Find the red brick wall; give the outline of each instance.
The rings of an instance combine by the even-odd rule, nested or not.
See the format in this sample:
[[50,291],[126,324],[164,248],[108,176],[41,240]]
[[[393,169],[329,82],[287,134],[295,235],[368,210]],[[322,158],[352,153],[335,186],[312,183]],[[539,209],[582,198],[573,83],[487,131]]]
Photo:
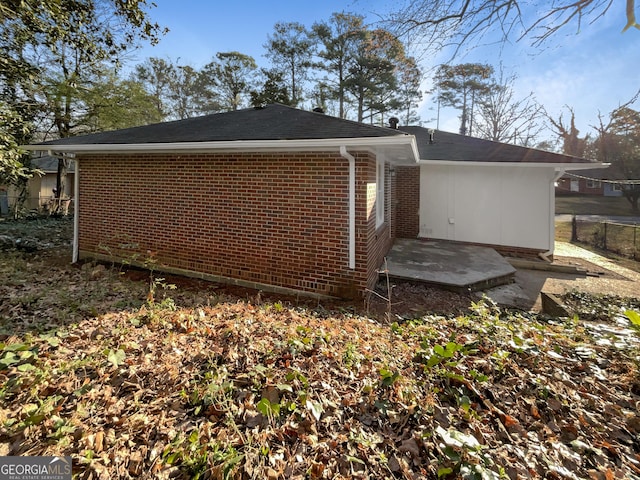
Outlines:
[[396,166],[395,169],[395,224],[396,231],[395,234],[398,238],[417,238],[419,233],[420,174],[420,170],[419,166]]
[[348,162],[338,154],[316,153],[256,154],[90,155],[80,157],[79,226],[79,244],[82,258],[100,254],[123,260],[147,261],[151,257],[159,270],[163,267],[267,285],[273,285],[322,295],[353,296],[372,284],[372,268],[369,253],[383,250],[386,242],[370,240],[371,221],[366,214],[366,181],[375,181],[375,159],[368,153],[355,154],[357,168],[356,243],[357,267],[354,272],[348,269]]

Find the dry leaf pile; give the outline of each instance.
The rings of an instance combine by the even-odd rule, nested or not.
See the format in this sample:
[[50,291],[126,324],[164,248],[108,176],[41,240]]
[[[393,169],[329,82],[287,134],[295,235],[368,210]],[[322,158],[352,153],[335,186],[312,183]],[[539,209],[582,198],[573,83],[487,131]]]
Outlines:
[[[640,478],[640,377],[638,373],[638,334],[616,309],[615,315],[589,319],[556,319],[506,312],[486,300],[471,304],[467,313],[447,316],[427,315],[386,324],[347,310],[252,297],[240,299],[208,292],[199,296],[166,290],[164,300],[148,295],[149,283],[130,281],[110,269],[54,267],[46,260],[18,252],[0,259],[0,275],[15,270],[0,292],[0,455],[72,455],[77,478],[231,478],[479,479],[516,478]],[[45,280],[44,270],[55,274],[55,281]],[[64,319],[53,329],[60,311]]]

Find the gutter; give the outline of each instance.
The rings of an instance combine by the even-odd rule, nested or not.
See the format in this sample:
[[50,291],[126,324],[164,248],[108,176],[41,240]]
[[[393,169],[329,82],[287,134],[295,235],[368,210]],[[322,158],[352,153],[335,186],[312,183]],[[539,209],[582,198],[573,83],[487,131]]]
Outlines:
[[79,258],[79,205],[78,201],[79,197],[79,163],[78,158],[75,158],[74,165],[74,226],[73,235],[72,258],[72,263],[77,263]]
[[434,165],[457,166],[491,166],[537,168],[554,168],[556,171],[560,169],[564,171],[569,170],[588,170],[596,168],[609,167],[609,163],[594,162],[584,163],[556,163],[534,162],[489,162],[485,161],[481,162],[468,160],[436,160],[420,159],[418,162],[419,165]]
[[195,142],[119,144],[74,144],[68,143],[60,144],[52,143],[46,144],[24,145],[20,147],[30,151],[53,151],[61,153],[99,153],[142,152],[165,152],[169,153],[186,151],[193,152],[209,152],[213,150],[247,151],[278,150],[302,150],[333,149],[337,146],[344,147],[374,148],[387,146],[392,147],[408,147],[414,155],[414,159],[418,159],[415,137],[404,134],[394,136],[378,137],[303,139],[213,141]]
[[340,145],[340,155],[344,158],[348,160],[349,164],[349,200],[348,198],[349,204],[349,240],[348,238],[349,248],[348,252],[349,258],[349,268],[354,271],[356,266],[355,257],[355,158],[349,153],[348,153],[345,145]]

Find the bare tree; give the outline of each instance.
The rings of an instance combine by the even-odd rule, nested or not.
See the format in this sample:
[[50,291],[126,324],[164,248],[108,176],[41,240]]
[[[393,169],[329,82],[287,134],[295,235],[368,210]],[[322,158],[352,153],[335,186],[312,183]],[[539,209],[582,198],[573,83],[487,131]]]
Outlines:
[[616,167],[623,175],[625,179],[619,183],[623,195],[629,202],[633,212],[637,214],[640,210],[638,206],[640,199],[640,112],[631,108],[640,96],[639,90],[630,100],[613,110],[606,120],[602,114],[598,114],[598,125],[592,127],[596,130],[597,135],[593,143],[596,157],[599,161],[609,162]]
[[505,79],[502,70],[499,79],[478,102],[478,106],[475,123],[476,135],[489,140],[526,146],[533,145],[538,135],[544,127],[540,121],[544,116],[544,108],[535,99],[532,93],[523,98],[516,99],[513,87],[516,76],[512,75]]
[[568,107],[570,114],[570,119],[568,125],[561,114],[557,120],[547,115],[547,117],[555,134],[563,141],[563,153],[569,155],[583,157],[585,153],[586,147],[589,137],[588,135],[583,138],[579,136],[580,133],[575,124],[575,113],[573,109]]
[[[413,34],[437,47],[451,44],[460,47],[478,41],[487,34],[500,33],[503,41],[529,39],[534,46],[539,46],[560,30],[571,25],[575,27],[576,32],[580,31],[585,24],[592,24],[604,16],[614,4],[614,0],[559,0],[538,5],[534,1],[518,0],[419,0],[406,3],[403,7],[390,14],[386,19],[395,29],[399,35]],[[621,25],[623,32],[633,27],[639,29],[635,14],[635,0],[626,0],[626,19]]]

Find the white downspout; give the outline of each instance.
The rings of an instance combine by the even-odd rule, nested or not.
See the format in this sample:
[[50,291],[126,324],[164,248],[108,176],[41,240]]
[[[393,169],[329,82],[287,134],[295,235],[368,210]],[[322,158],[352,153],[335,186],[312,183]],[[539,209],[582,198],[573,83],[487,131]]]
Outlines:
[[348,160],[349,164],[349,220],[348,218],[349,226],[349,268],[353,270],[356,268],[355,253],[355,183],[356,185],[355,178],[356,174],[355,165],[355,158],[349,153],[347,151],[345,146],[340,146],[340,155],[344,158]]
[[551,262],[548,257],[554,253],[555,233],[555,185],[558,180],[565,174],[565,170],[560,170],[556,171],[551,182],[551,186],[549,194],[550,198],[550,216],[551,222],[549,236],[549,241],[550,249],[546,252],[539,254],[539,257],[548,262]]
[[76,263],[79,258],[79,204],[78,200],[79,196],[79,162],[77,157],[74,160],[74,225],[72,255],[72,263]]

